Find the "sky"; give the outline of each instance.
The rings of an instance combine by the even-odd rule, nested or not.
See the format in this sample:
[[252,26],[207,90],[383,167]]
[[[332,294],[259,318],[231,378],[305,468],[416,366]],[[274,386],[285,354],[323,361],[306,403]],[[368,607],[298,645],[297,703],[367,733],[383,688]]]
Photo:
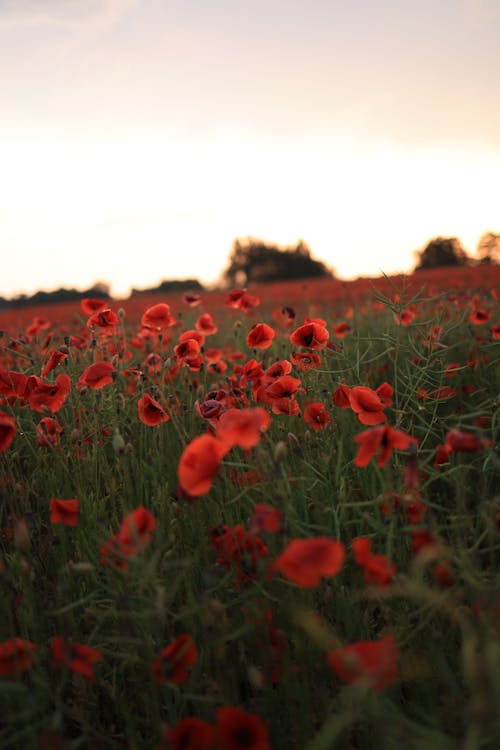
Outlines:
[[494,0],[181,0],[0,0],[0,296],[69,287],[85,289],[97,281],[108,282],[115,297],[173,278],[196,278],[214,284],[223,272],[234,239],[252,236],[285,247],[302,240],[342,278],[412,270],[415,252],[436,236],[457,236],[472,255],[483,232],[500,230],[500,2]]

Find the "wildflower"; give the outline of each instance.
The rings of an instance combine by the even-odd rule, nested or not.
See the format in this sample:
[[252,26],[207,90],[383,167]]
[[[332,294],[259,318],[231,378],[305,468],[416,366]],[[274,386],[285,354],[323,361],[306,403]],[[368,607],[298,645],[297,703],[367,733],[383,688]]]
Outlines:
[[84,313],[88,315],[98,312],[102,310],[106,309],[107,305],[106,301],[102,299],[89,298],[85,298],[81,300],[81,307]]
[[175,319],[170,313],[170,308],[168,304],[164,303],[159,303],[146,310],[141,319],[141,324],[143,327],[158,331],[164,330],[164,329],[175,325]]
[[138,417],[146,426],[156,426],[169,420],[169,415],[158,402],[147,393],[143,397],[138,400]]
[[14,418],[5,412],[0,412],[0,453],[7,451],[14,439],[16,432],[16,427]]
[[206,721],[193,717],[186,717],[175,726],[164,731],[162,737],[167,741],[169,750],[212,750],[213,746],[213,737],[214,731],[212,726]]
[[151,672],[154,679],[157,683],[162,684],[168,683],[179,685],[185,682],[189,676],[189,667],[193,666],[197,660],[197,651],[196,646],[192,638],[187,634],[182,634],[174,641],[164,648],[158,657],[154,659],[151,665]]
[[273,328],[264,323],[260,323],[253,325],[246,338],[247,345],[251,348],[267,349],[271,346],[276,334]]
[[383,412],[385,405],[378,394],[370,388],[363,386],[355,386],[349,390],[348,397],[351,408],[356,414],[361,423],[367,425],[375,425],[386,421],[387,417]]
[[101,556],[100,563],[106,567],[110,561],[118,569],[125,569],[128,565],[126,558],[131,558],[151,543],[156,524],[156,520],[152,513],[140,506],[122,519],[119,531],[109,539],[100,547]]
[[25,395],[32,410],[43,413],[47,407],[53,413],[57,413],[67,399],[71,389],[71,380],[66,373],[59,374],[54,383],[46,383],[40,378],[33,375],[28,378],[25,391]]
[[217,426],[217,436],[231,446],[236,445],[247,450],[254,447],[259,442],[262,437],[262,433],[269,428],[271,422],[271,418],[268,412],[262,407],[258,407],[251,409],[237,409],[231,408],[220,414]]
[[89,317],[86,324],[88,328],[95,328],[99,329],[99,333],[114,334],[120,319],[118,315],[109,308],[104,308],[96,312]]
[[388,585],[392,580],[396,572],[396,567],[392,565],[386,556],[382,555],[373,554],[371,550],[371,540],[367,537],[358,537],[352,541],[352,547],[354,554],[355,562],[359,565],[363,567],[365,580],[367,584],[374,583],[383,586]]
[[94,680],[93,666],[103,658],[102,652],[92,647],[78,643],[71,643],[67,641],[61,636],[54,636],[51,641],[51,646],[52,664],[55,669],[59,669],[66,667],[72,671],[80,674],[90,680]]
[[359,467],[366,467],[373,457],[380,453],[377,465],[381,468],[386,464],[394,449],[403,450],[408,450],[411,445],[417,445],[417,440],[402,431],[394,429],[389,425],[384,425],[363,431],[354,437],[354,441],[360,446],[354,460],[354,464]]
[[283,527],[283,511],[263,503],[259,503],[254,506],[253,513],[249,527],[250,532],[255,533],[265,532],[268,533],[275,533],[281,531]]
[[197,306],[201,303],[202,299],[202,298],[200,294],[190,293],[185,293],[183,296],[183,301],[191,307],[195,307]]
[[321,356],[313,352],[304,353],[296,352],[292,354],[291,353],[290,358],[291,362],[297,366],[301,371],[308,371],[312,369],[319,369],[321,366]]
[[323,577],[334,577],[340,572],[345,558],[345,548],[341,542],[324,537],[317,537],[309,539],[295,539],[290,542],[274,563],[274,568],[280,571],[286,578],[302,588],[312,588],[318,585]]
[[309,404],[304,410],[304,419],[311,429],[318,431],[324,429],[327,425],[331,423],[331,417],[326,408],[322,402],[315,402]]
[[44,366],[41,372],[41,377],[44,378],[47,374],[53,370],[62,362],[66,360],[68,356],[67,352],[56,350],[51,352],[48,360]]
[[38,445],[45,447],[56,447],[60,442],[60,435],[63,433],[63,429],[57,420],[51,417],[43,417],[36,426],[37,440]]
[[25,672],[30,668],[34,661],[34,652],[37,648],[35,644],[22,638],[17,637],[12,639],[4,641],[0,643],[0,675],[5,676],[11,676]]
[[211,528],[209,532],[212,545],[218,553],[217,562],[228,570],[233,566],[236,570],[236,583],[239,584],[253,580],[258,573],[260,561],[268,557],[268,549],[260,537],[247,531],[240,525],[232,527],[224,525],[217,527]]
[[271,750],[267,727],[259,715],[247,712],[238,707],[224,706],[216,711],[215,744],[218,750]]
[[86,369],[82,374],[78,382],[78,387],[82,387],[86,386],[95,389],[99,389],[113,382],[116,371],[113,365],[105,361],[99,361],[86,368]]
[[347,683],[365,685],[378,692],[383,690],[399,677],[400,671],[399,667],[400,653],[393,635],[389,634],[376,641],[361,641],[335,650],[328,654],[328,662],[340,679]]
[[71,499],[67,500],[57,499],[51,499],[50,504],[51,514],[50,519],[51,523],[56,524],[61,523],[68,526],[76,526],[78,521],[79,513],[79,503],[78,499]]
[[201,314],[195,324],[195,328],[199,331],[206,335],[211,335],[217,333],[218,329],[214,322],[212,317],[209,313]]
[[308,322],[296,329],[290,336],[290,340],[293,345],[315,350],[319,350],[324,348],[329,338],[329,333],[325,325],[321,325],[316,322]]
[[341,384],[336,390],[333,394],[333,402],[336,407],[344,409],[349,408],[351,406],[349,398],[350,388],[345,384]]
[[334,327],[333,334],[336,338],[343,339],[348,334],[352,332],[352,326],[346,322],[341,322]]
[[205,494],[210,490],[214,477],[218,470],[222,459],[231,448],[228,444],[207,434],[196,438],[187,445],[180,459],[178,467],[178,479],[183,489],[192,496],[199,496]]

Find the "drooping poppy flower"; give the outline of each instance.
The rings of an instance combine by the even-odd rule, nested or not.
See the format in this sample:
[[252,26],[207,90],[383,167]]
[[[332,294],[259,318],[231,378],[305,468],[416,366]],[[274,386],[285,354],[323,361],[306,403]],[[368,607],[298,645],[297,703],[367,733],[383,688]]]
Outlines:
[[354,460],[354,464],[359,467],[366,467],[373,457],[380,453],[377,465],[382,468],[391,456],[394,449],[401,450],[408,450],[411,445],[417,445],[418,441],[402,431],[394,429],[389,425],[384,425],[363,431],[354,437],[354,441],[360,446]]
[[218,750],[271,750],[267,727],[258,714],[249,713],[238,707],[226,706],[218,709],[216,713],[215,738],[215,745]]
[[328,654],[328,662],[339,678],[346,683],[365,685],[378,692],[383,690],[400,677],[400,670],[399,666],[400,658],[400,653],[393,635],[389,634],[376,641],[361,641],[335,650]]
[[162,737],[168,744],[168,750],[213,750],[214,729],[208,722],[194,717],[186,717],[175,726],[164,731]]
[[261,440],[263,432],[268,429],[271,423],[271,418],[268,412],[262,407],[258,407],[251,409],[237,409],[231,408],[220,414],[217,426],[217,436],[226,443],[231,446],[236,445],[246,450],[253,448]]
[[284,516],[283,511],[263,503],[259,503],[254,506],[252,517],[249,526],[249,531],[253,533],[277,533],[283,529],[283,520]]
[[138,400],[138,416],[141,421],[148,426],[156,426],[169,420],[169,415],[163,408],[160,403],[155,400],[146,392],[144,396]]
[[141,317],[141,324],[143,327],[152,329],[157,331],[161,331],[176,324],[175,318],[171,314],[169,305],[165,303],[159,303],[148,308]]
[[159,656],[155,658],[151,665],[151,672],[154,679],[158,684],[164,684],[168,683],[179,685],[185,682],[189,676],[189,668],[193,666],[197,660],[197,650],[196,645],[192,638],[187,634],[182,634],[162,650]]
[[0,453],[7,451],[13,441],[16,434],[16,426],[14,418],[10,415],[4,412],[0,412]]
[[329,338],[329,333],[325,325],[322,325],[316,322],[309,322],[301,326],[291,333],[290,337],[290,341],[293,345],[315,350],[319,350],[324,348]]
[[78,499],[63,500],[54,498],[50,500],[50,506],[51,512],[50,519],[51,523],[56,524],[61,523],[68,526],[77,526],[79,515],[79,503]]
[[272,344],[276,334],[273,328],[264,323],[258,323],[253,325],[246,338],[247,346],[251,348],[268,349]]
[[184,490],[191,496],[199,496],[207,493],[211,488],[214,477],[218,470],[222,459],[230,448],[228,444],[210,435],[206,434],[196,438],[187,445],[180,459],[178,467],[178,479]]
[[195,328],[200,331],[206,335],[211,335],[217,333],[218,329],[214,322],[212,317],[209,313],[201,314],[195,324]]
[[35,644],[22,638],[17,637],[12,639],[4,641],[0,644],[0,675],[5,676],[11,676],[25,672],[30,668],[34,661],[34,653],[37,648]]
[[349,390],[348,397],[351,408],[356,414],[361,423],[367,425],[376,425],[384,422],[388,419],[383,412],[385,405],[378,394],[370,388],[365,386],[355,386]]
[[38,445],[45,447],[55,447],[60,444],[60,436],[63,432],[63,428],[57,420],[51,417],[43,417],[36,426],[37,440]]
[[102,652],[95,648],[79,643],[72,643],[68,641],[61,636],[54,636],[51,641],[51,646],[52,666],[56,669],[67,668],[76,673],[80,674],[92,682],[95,678],[94,673],[94,665],[103,658]]
[[40,378],[33,375],[29,377],[26,385],[25,394],[31,409],[38,412],[43,412],[47,409],[53,413],[57,413],[67,399],[71,390],[71,378],[65,373],[61,373],[57,377],[54,383],[46,383]]
[[304,419],[311,429],[318,431],[324,429],[327,425],[331,423],[331,417],[325,406],[322,402],[312,402],[304,410]]
[[82,374],[78,382],[78,387],[82,387],[86,386],[95,389],[99,389],[113,382],[116,372],[116,370],[111,363],[104,361],[99,361],[89,366]]
[[352,541],[352,546],[355,562],[363,568],[365,581],[369,584],[374,583],[383,586],[388,585],[392,580],[396,572],[396,567],[390,563],[389,559],[385,556],[372,553],[371,548],[371,540],[367,537],[358,537]]
[[345,384],[341,384],[336,390],[333,394],[333,402],[336,407],[344,409],[350,408],[351,404],[349,398],[350,388]]
[[303,588],[312,588],[318,585],[322,578],[328,578],[336,576],[341,570],[345,557],[345,548],[341,542],[324,537],[318,537],[307,539],[295,539],[290,542],[274,563],[273,567],[282,573],[284,577]]
[[67,359],[68,353],[64,351],[55,350],[51,352],[48,360],[43,368],[41,372],[41,377],[44,378],[47,374],[53,370],[63,361]]

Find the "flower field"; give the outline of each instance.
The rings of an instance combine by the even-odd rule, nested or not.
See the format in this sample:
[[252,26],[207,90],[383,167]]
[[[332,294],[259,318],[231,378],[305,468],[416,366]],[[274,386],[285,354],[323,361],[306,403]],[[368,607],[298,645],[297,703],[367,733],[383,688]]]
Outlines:
[[308,281],[202,295],[133,298],[123,302],[96,300],[0,312],[0,745],[1,749],[178,750],[496,750],[500,745],[500,462],[498,454],[500,313],[500,267],[487,266],[354,282]]

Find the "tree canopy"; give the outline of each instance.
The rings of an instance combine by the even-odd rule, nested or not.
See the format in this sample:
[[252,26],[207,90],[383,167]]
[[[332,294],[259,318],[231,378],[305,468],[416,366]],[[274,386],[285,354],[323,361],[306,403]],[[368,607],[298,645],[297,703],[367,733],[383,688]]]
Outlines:
[[445,266],[460,266],[467,265],[470,261],[468,256],[460,241],[455,237],[446,238],[438,236],[430,240],[422,250],[416,252],[417,264],[414,271]]
[[226,283],[233,286],[240,286],[250,282],[261,282],[281,280],[332,276],[331,272],[324,263],[312,258],[310,248],[301,240],[293,247],[280,248],[274,244],[270,244],[258,239],[249,237],[235,240],[229,258],[229,264],[222,276]]
[[481,264],[496,264],[500,263],[500,233],[495,233],[490,231],[483,234],[480,239],[478,244],[477,251],[478,259]]

